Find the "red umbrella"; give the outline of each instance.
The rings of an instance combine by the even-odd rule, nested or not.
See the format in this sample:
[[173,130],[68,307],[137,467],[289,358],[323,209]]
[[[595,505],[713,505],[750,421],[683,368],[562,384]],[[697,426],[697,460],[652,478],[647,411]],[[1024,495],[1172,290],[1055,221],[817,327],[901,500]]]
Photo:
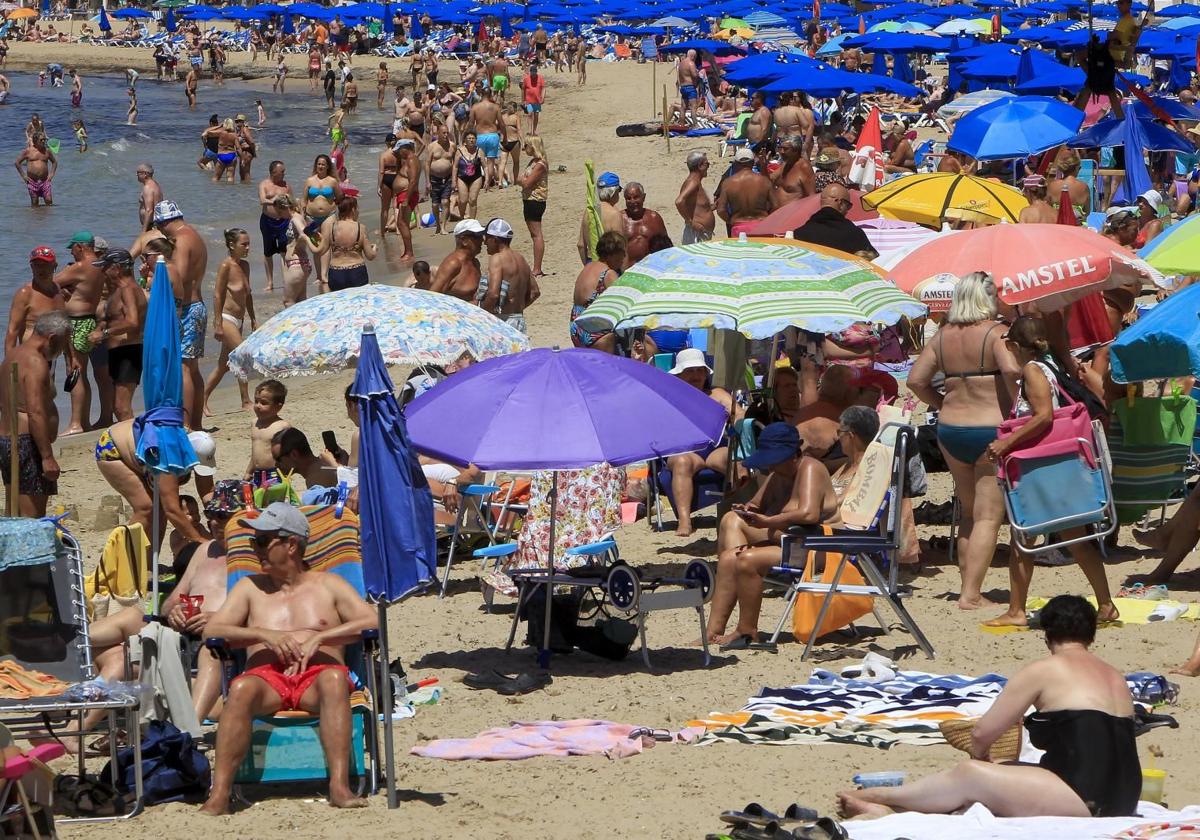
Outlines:
[[1068,188],[1064,186],[1061,193],[1057,219],[1057,224],[1078,227],[1079,223],[1072,204]]
[[[820,194],[792,201],[781,207],[748,229],[747,234],[751,236],[779,236],[793,231],[808,221],[810,217],[820,209]],[[850,193],[852,206],[847,215],[848,220],[855,221],[879,218],[878,212],[864,209],[860,200],[862,193],[851,188]]]
[[887,159],[884,151],[879,109],[873,106],[856,142],[856,151],[850,175],[851,181],[863,187],[873,189],[882,186],[885,174],[884,169]]
[[919,283],[938,274],[949,273],[960,277],[975,271],[987,271],[992,274],[1001,298],[1013,306],[1038,301],[1041,309],[1058,309],[1091,293],[1133,281],[1156,281],[1160,275],[1130,251],[1087,228],[1048,224],[1001,224],[978,229],[945,234],[919,247],[897,263],[888,276],[901,290],[911,292]]

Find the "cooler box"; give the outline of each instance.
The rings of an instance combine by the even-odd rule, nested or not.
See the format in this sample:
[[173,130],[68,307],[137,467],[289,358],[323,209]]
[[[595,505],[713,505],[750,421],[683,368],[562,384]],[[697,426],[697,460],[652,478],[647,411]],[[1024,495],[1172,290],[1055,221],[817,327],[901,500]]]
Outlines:
[[[250,746],[235,778],[235,782],[241,784],[258,784],[320,780],[329,777],[315,719],[307,715],[291,717],[286,712],[270,718],[257,718],[253,721]],[[365,705],[354,705],[351,710],[352,717],[350,739],[351,750],[350,775],[362,777],[365,771],[364,735],[371,709]]]

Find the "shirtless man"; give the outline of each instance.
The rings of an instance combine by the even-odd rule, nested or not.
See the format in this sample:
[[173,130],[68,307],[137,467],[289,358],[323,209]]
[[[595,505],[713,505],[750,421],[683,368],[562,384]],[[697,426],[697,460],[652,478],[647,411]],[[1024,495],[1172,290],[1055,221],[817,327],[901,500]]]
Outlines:
[[259,223],[260,233],[262,238],[266,281],[265,292],[271,292],[274,288],[274,255],[280,255],[282,272],[289,242],[288,231],[291,224],[291,214],[289,209],[279,207],[275,202],[276,197],[281,195],[290,196],[290,187],[285,179],[286,171],[283,161],[275,160],[270,162],[268,169],[268,177],[258,184],[258,199],[261,207]]
[[[678,519],[675,535],[683,537],[691,536],[694,530],[691,515],[695,475],[706,468],[722,473],[727,470],[729,453],[727,446],[710,446],[704,450],[671,456],[666,461],[672,476],[672,487]],[[702,351],[695,349],[684,349],[677,354],[675,367],[669,372],[680,380],[703,392],[729,412],[733,410],[733,396],[725,389],[710,387],[709,378],[712,374]]]
[[508,62],[502,53],[497,53],[490,63],[488,71],[492,90],[502,106],[506,101],[506,93],[510,83]]
[[684,221],[681,244],[685,245],[712,240],[716,221],[711,198],[704,187],[703,182],[709,171],[709,161],[705,152],[695,151],[690,153],[686,159],[688,174],[683,183],[674,206]]
[[92,265],[102,271],[106,282],[107,296],[102,320],[88,339],[94,344],[104,343],[108,350],[109,370],[115,389],[114,413],[118,421],[133,418],[133,397],[141,380],[143,343],[142,339],[148,302],[147,295],[138,285],[133,275],[133,259],[127,250],[110,249]]
[[198,73],[194,65],[189,70],[185,78],[185,95],[188,105],[188,110],[195,110],[197,103]]
[[[52,444],[56,440],[59,419],[55,404],[51,365],[70,343],[71,323],[62,312],[46,312],[36,319],[33,331],[20,345],[6,353],[0,368],[0,476],[4,483],[6,504],[5,513],[11,510],[11,447],[9,405],[15,405],[17,413],[18,483],[18,514],[25,517],[45,517],[48,497],[56,494],[60,468],[53,454]],[[13,364],[17,367],[18,376],[16,394],[10,391]]]
[[1022,184],[1025,197],[1030,204],[1019,212],[1018,223],[1039,223],[1054,224],[1057,220],[1057,211],[1047,200],[1047,192],[1046,181],[1043,176],[1035,174],[1025,177]]
[[62,311],[65,307],[65,301],[53,277],[57,264],[56,256],[52,248],[40,245],[30,252],[29,262],[32,279],[14,294],[11,305],[4,346],[5,355],[11,354],[14,349],[31,335],[37,319],[43,314],[54,311]]
[[760,92],[755,92],[751,100],[752,117],[747,121],[745,130],[749,145],[754,146],[763,140],[771,138],[772,118],[771,110],[766,106],[764,95]]
[[1078,216],[1082,210],[1082,216],[1086,217],[1092,210],[1089,186],[1076,177],[1080,168],[1080,160],[1078,154],[1072,150],[1066,150],[1058,156],[1057,160],[1053,167],[1059,171],[1059,177],[1050,180],[1047,186],[1047,194],[1058,200],[1064,188],[1068,191],[1072,206],[1077,209]]
[[76,108],[81,107],[83,92],[83,87],[82,76],[73,68],[68,71],[72,80],[71,93],[71,105]]
[[815,173],[811,164],[803,153],[804,138],[797,134],[783,136],[779,139],[780,167],[769,177],[772,183],[771,198],[771,207],[775,209],[815,193]]
[[[624,233],[624,215],[617,206],[622,194],[620,179],[615,173],[606,171],[596,178],[596,185],[601,225],[600,236],[607,232]],[[582,264],[586,265],[591,259],[588,249],[589,235],[589,216],[585,209],[581,222],[580,232],[577,242],[577,248]]]
[[53,206],[52,181],[56,173],[58,162],[56,156],[47,146],[47,140],[43,132],[32,135],[30,143],[17,157],[14,165],[25,184],[30,198],[31,207],[37,207],[39,199],[47,206]]
[[[722,650],[744,649],[758,641],[758,622],[762,596],[762,578],[782,560],[779,534],[790,527],[800,525],[816,525],[836,519],[839,502],[827,468],[801,450],[802,440],[794,426],[780,422],[770,424],[760,433],[757,451],[743,462],[746,467],[767,473],[766,478],[751,501],[744,505],[736,505],[721,518],[718,530],[718,566],[708,627],[708,641],[722,645]],[[733,632],[727,634],[726,629],[735,604],[739,611],[737,624]]]
[[489,257],[487,274],[481,279],[475,299],[481,308],[494,314],[522,333],[528,332],[524,310],[540,297],[540,289],[525,258],[510,247],[514,233],[512,227],[504,219],[496,218],[490,221],[485,231],[485,243]]
[[306,489],[318,486],[332,488],[338,485],[337,466],[325,462],[314,454],[307,436],[300,429],[289,427],[274,434],[271,439],[271,452],[278,469],[282,472],[298,474],[304,479]]
[[[167,265],[177,309],[180,314],[183,366],[183,403],[189,429],[198,430],[203,417],[204,381],[199,369],[199,359],[203,357],[208,318],[207,310],[202,298],[202,282],[207,266],[207,247],[195,229],[184,221],[183,215],[175,202],[165,199],[154,207],[154,224],[159,232],[174,241],[174,248]],[[130,250],[135,259],[140,255],[148,239],[140,237]]]
[[427,147],[427,167],[430,196],[435,223],[435,234],[442,234],[449,218],[449,203],[454,190],[453,165],[456,146],[451,140],[448,127],[444,124],[438,124],[435,141]]
[[656,211],[645,208],[645,191],[640,183],[631,182],[624,188],[625,208],[622,212],[622,231],[627,241],[626,258],[626,269],[651,253],[651,241],[658,236],[668,236],[664,220]]
[[485,228],[475,219],[464,219],[457,224],[453,231],[456,247],[439,265],[431,285],[431,291],[447,294],[469,302],[474,302],[480,283],[481,273],[478,256],[482,249]]
[[911,144],[906,135],[906,128],[901,121],[895,120],[890,129],[890,133],[895,143],[894,147],[884,168],[886,173],[911,173],[916,171],[915,154]]
[[296,508],[282,501],[269,506],[257,518],[238,520],[255,531],[254,547],[263,572],[239,581],[220,610],[209,619],[204,637],[225,639],[231,645],[247,648],[247,669],[231,684],[218,727],[217,752],[210,795],[200,812],[210,815],[228,814],[234,775],[248,748],[253,717],[297,709],[320,714],[320,734],[330,781],[329,800],[334,807],[364,807],[367,801],[356,797],[349,787],[350,707],[347,701],[351,686],[345,662],[345,645],[359,641],[362,631],[378,628],[377,614],[346,581],[334,574],[308,571],[304,557],[309,534],[308,519]]
[[491,89],[485,88],[482,93],[482,99],[471,108],[468,129],[476,132],[478,146],[485,156],[487,173],[484,184],[485,191],[491,189],[499,180],[498,166],[501,142],[507,140],[507,127],[502,117],[500,107],[493,101]]
[[735,154],[732,173],[720,183],[714,196],[717,215],[725,221],[730,235],[735,236],[754,222],[766,217],[771,211],[772,183],[767,177],[753,170],[754,154],[748,147],[740,147]]
[[78,434],[90,428],[91,385],[88,380],[88,365],[93,344],[90,337],[97,326],[97,311],[104,293],[105,275],[94,263],[99,259],[93,235],[87,231],[79,231],[69,240],[68,247],[75,261],[56,275],[53,281],[67,297],[65,312],[72,325],[72,338],[70,343],[68,369],[79,377],[71,392],[71,418],[64,435]]
[[143,231],[151,229],[153,223],[153,207],[164,198],[161,187],[153,177],[154,167],[148,163],[141,163],[137,166],[136,175],[141,186],[138,209],[139,219]]
[[696,63],[697,53],[695,49],[689,49],[679,63],[677,73],[677,85],[681,101],[686,114],[691,115],[697,103],[700,78],[699,70]]

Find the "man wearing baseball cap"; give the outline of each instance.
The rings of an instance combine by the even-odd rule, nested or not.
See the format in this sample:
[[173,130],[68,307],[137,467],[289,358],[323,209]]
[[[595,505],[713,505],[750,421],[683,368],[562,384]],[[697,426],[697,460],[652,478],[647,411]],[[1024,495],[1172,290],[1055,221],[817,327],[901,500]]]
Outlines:
[[447,294],[474,303],[480,283],[481,271],[478,257],[482,249],[485,229],[476,219],[463,219],[454,226],[453,233],[456,247],[439,265],[431,285],[431,291]]
[[[714,444],[698,451],[678,454],[667,458],[667,466],[672,475],[672,487],[677,515],[676,536],[691,536],[694,530],[691,515],[692,509],[694,477],[702,470],[707,468],[723,474],[728,467],[728,447]],[[733,396],[725,389],[712,387],[708,381],[713,371],[708,365],[703,351],[695,348],[686,348],[676,353],[675,364],[668,373],[704,393],[728,411],[733,407]]]
[[90,342],[107,347],[109,373],[115,388],[114,411],[117,421],[133,418],[133,398],[142,376],[143,331],[148,303],[146,296],[138,285],[133,275],[133,258],[126,249],[110,249],[99,259],[93,262],[94,266],[102,271],[105,278],[108,296],[103,320],[88,338]]
[[304,555],[309,537],[308,521],[298,508],[283,502],[272,503],[256,517],[239,519],[239,524],[253,530],[254,549],[263,572],[241,579],[205,627],[205,638],[221,638],[232,645],[247,648],[247,669],[232,682],[217,731],[217,752],[210,795],[200,812],[211,815],[228,814],[234,776],[249,746],[252,718],[295,709],[320,714],[320,736],[328,771],[330,804],[336,807],[363,807],[366,803],[349,788],[350,710],[347,700],[352,685],[345,664],[345,646],[359,639],[363,631],[378,629],[377,613],[341,576],[309,570]]
[[511,225],[501,218],[494,218],[486,226],[484,241],[489,256],[487,272],[481,277],[476,297],[477,304],[486,311],[492,312],[523,333],[527,333],[527,326],[524,310],[540,296],[540,289],[525,258],[510,247],[514,233]]
[[772,187],[770,180],[764,175],[754,171],[754,151],[743,145],[735,154],[732,172],[719,184],[713,198],[718,214],[726,224],[729,235],[734,236],[750,227],[755,222],[767,216],[771,209],[770,199]]
[[[837,516],[839,501],[828,471],[821,462],[802,452],[802,442],[796,426],[778,421],[765,427],[759,436],[756,451],[742,462],[744,468],[767,474],[755,496],[744,506],[736,505],[722,517],[719,528],[717,581],[708,626],[709,640],[720,644],[723,650],[745,649],[757,642],[762,592],[761,579],[783,560],[778,533],[794,526],[816,526]],[[725,633],[735,603],[738,608],[738,621],[733,633]]]
[[65,303],[53,278],[57,263],[55,252],[48,246],[39,246],[30,251],[29,262],[32,279],[14,294],[10,309],[4,349],[5,354],[11,353],[13,349],[31,335],[37,318],[43,313],[64,310]]
[[[67,243],[67,248],[75,261],[55,276],[55,284],[70,295],[66,302],[65,311],[72,324],[72,338],[69,350],[69,371],[79,377],[70,391],[71,410],[70,419],[64,435],[78,434],[91,428],[90,414],[92,389],[88,376],[88,366],[93,345],[90,337],[97,327],[97,312],[104,290],[105,280],[103,272],[93,264],[99,258],[95,246],[95,238],[90,231],[82,230],[75,233]],[[102,425],[112,422],[111,416],[98,418]]]
[[1131,248],[1139,232],[1138,221],[1139,210],[1137,206],[1109,206],[1105,214],[1102,230],[1103,235],[1124,247]]
[[[601,228],[596,235],[596,240],[605,233],[612,232],[624,235],[624,217],[617,205],[622,195],[622,186],[618,175],[610,171],[605,171],[595,179]],[[583,265],[588,265],[595,257],[595,245],[589,234],[589,211],[585,209],[581,220],[580,231],[577,243],[577,249]]]

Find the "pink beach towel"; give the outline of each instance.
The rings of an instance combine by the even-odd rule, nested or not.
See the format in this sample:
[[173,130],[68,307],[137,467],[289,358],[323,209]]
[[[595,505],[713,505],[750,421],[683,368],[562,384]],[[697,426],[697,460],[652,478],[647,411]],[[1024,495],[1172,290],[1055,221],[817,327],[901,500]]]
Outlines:
[[[514,760],[540,756],[604,755],[610,758],[623,758],[641,753],[645,747],[653,746],[656,740],[650,735],[629,736],[643,728],[600,720],[576,719],[561,721],[515,722],[509,726],[486,730],[473,738],[457,739],[440,739],[417,745],[410,750],[412,754],[432,758],[451,760]],[[685,736],[686,731],[674,737],[678,740]]]

